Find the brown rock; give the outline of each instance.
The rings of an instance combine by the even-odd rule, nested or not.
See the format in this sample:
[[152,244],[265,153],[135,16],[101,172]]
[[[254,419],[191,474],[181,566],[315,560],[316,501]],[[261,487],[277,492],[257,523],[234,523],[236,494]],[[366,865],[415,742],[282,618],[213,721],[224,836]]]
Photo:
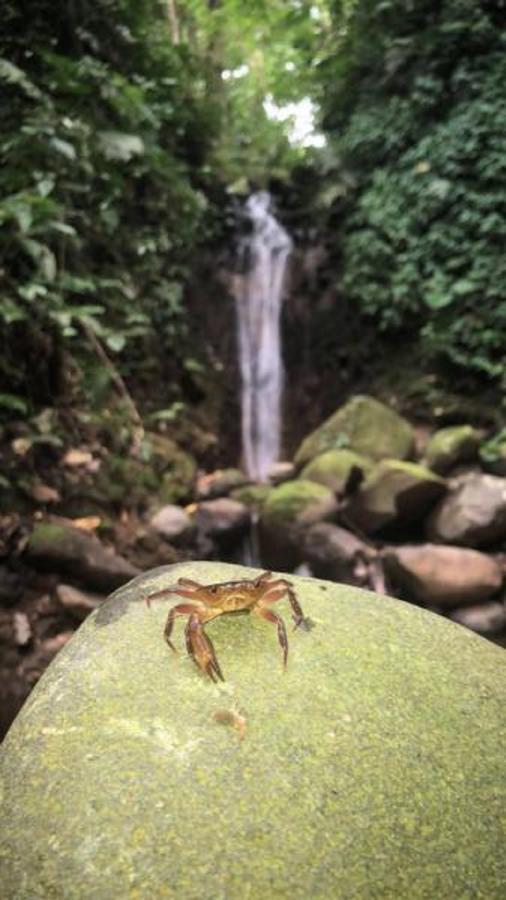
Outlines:
[[502,583],[502,574],[500,566],[493,558],[474,550],[459,547],[425,544],[411,546],[391,547],[383,553],[383,557],[388,575],[398,585],[417,600],[427,604],[450,608],[486,599],[500,588]]
[[122,557],[104,547],[96,536],[74,527],[63,520],[54,519],[36,524],[30,537],[25,552],[27,560],[35,567],[44,570],[68,575],[92,589],[106,593],[115,589],[137,575],[141,571]]
[[195,526],[187,512],[182,508],[176,505],[168,504],[161,508],[152,517],[150,521],[150,526],[167,540],[175,544],[185,543],[190,538],[195,529]]
[[492,601],[485,604],[458,609],[453,612],[449,618],[480,634],[487,635],[498,634],[506,629],[506,605],[502,602],[498,602]]
[[309,528],[304,537],[304,555],[311,568],[312,573],[317,577],[348,583],[357,583],[357,564],[363,563],[374,551],[365,543],[346,530],[334,524],[326,522],[320,522]]

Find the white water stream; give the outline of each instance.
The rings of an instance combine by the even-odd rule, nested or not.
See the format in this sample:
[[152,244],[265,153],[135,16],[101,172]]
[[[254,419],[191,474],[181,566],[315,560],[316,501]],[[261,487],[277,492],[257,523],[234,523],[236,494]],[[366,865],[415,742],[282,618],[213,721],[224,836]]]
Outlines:
[[251,233],[243,240],[242,249],[246,263],[246,271],[236,291],[236,300],[241,381],[242,439],[245,470],[249,476],[260,481],[266,480],[269,467],[279,459],[281,426],[281,403],[283,380],[280,339],[280,317],[285,271],[292,244],[290,237],[271,212],[271,198],[268,192],[262,191],[251,195],[247,201],[245,211],[252,225]]

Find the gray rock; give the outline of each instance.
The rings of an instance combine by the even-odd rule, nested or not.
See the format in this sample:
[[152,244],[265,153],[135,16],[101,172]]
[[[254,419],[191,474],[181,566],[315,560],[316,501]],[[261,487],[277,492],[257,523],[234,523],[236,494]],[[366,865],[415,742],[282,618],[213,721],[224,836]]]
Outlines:
[[388,575],[414,598],[422,602],[447,608],[475,602],[486,599],[499,590],[503,579],[501,567],[493,558],[477,551],[460,547],[426,544],[410,546],[391,547],[383,553],[383,557]]
[[150,522],[151,527],[169,541],[177,546],[185,543],[190,540],[195,531],[195,525],[186,511],[179,506],[170,504],[161,508],[151,517]]
[[223,497],[199,503],[195,515],[195,520],[200,531],[209,536],[218,539],[244,533],[250,524],[250,512],[247,506],[230,498]]
[[[274,627],[254,616],[222,616],[208,627],[227,682],[213,686],[184,655],[183,623],[177,622],[174,638],[179,654],[170,653],[161,635],[168,610],[163,602],[147,609],[141,597],[184,576],[208,583],[253,577],[259,571],[202,562],[147,573],[90,616],[45,673],[5,739],[1,752],[0,861],[3,897],[23,900],[54,897],[75,900],[126,898],[275,898],[290,900],[374,897],[459,900],[466,897],[502,898],[506,881],[506,858],[503,853],[506,800],[506,758],[504,754],[506,675],[504,650],[443,618],[388,598],[314,579],[292,577],[299,601],[316,626],[310,631],[289,631],[290,653],[285,673]],[[289,604],[280,600],[275,610],[289,620]]]
[[454,488],[438,505],[429,519],[427,531],[430,538],[437,541],[478,547],[489,545],[506,537],[506,479],[490,475],[472,474],[457,482]]
[[269,469],[267,475],[270,484],[277,485],[294,478],[295,470],[295,465],[289,461],[280,461],[273,464]]
[[86,593],[72,586],[64,584],[59,584],[56,589],[55,593],[60,604],[78,621],[83,621],[87,616],[101,605],[105,598],[99,595]]
[[233,468],[217,470],[211,473],[202,475],[197,479],[197,496],[198,500],[214,499],[228,495],[235,489],[239,488],[247,484],[251,483],[251,479],[246,476],[241,470]]
[[107,592],[120,586],[139,573],[138,569],[126,560],[112,551],[104,548],[96,536],[72,526],[64,521],[50,520],[36,524],[28,542],[25,552],[26,558],[34,567],[70,576],[93,590]]

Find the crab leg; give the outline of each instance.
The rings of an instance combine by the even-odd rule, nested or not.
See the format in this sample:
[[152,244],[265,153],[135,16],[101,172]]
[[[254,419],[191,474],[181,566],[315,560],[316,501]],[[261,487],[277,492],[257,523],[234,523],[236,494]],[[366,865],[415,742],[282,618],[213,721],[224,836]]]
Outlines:
[[224,679],[211,641],[205,633],[197,612],[193,612],[190,616],[185,631],[186,644],[189,655],[192,657],[200,669],[204,672],[215,682],[219,679],[224,681]]
[[275,602],[286,596],[291,606],[293,612],[294,630],[303,625],[307,628],[307,621],[298,602],[294,591],[290,583],[284,579],[277,579],[271,583],[268,590],[262,599],[265,602]]
[[180,604],[170,609],[164,631],[164,636],[167,643],[175,653],[177,651],[170,639],[174,624],[174,620],[178,616],[190,614],[197,614],[201,606],[194,603],[183,603],[185,604]]
[[147,604],[149,608],[152,600],[159,599],[175,594],[179,596],[191,598],[195,596],[197,588],[192,589],[188,588],[182,588],[176,585],[170,587],[160,590],[145,596],[146,605]]
[[285,625],[281,617],[279,616],[271,610],[266,609],[261,606],[257,606],[253,611],[256,615],[277,626],[278,641],[283,651],[283,665],[286,669],[288,654],[288,642]]

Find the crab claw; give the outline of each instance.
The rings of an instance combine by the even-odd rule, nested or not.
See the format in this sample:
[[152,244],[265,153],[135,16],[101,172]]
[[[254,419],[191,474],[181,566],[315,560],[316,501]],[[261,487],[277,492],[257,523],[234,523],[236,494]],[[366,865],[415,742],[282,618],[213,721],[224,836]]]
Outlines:
[[191,615],[186,626],[185,632],[186,644],[188,653],[194,660],[200,669],[204,672],[215,682],[219,680],[225,681],[222,673],[211,641],[204,631],[201,623],[197,615]]

